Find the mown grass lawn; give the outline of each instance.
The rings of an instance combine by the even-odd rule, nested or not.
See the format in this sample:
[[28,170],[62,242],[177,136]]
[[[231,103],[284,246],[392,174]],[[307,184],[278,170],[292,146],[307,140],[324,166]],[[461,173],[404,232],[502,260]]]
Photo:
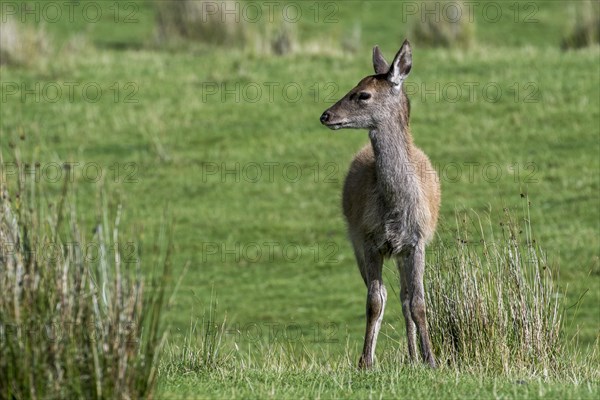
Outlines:
[[[391,59],[405,35],[407,25],[398,19],[398,2],[336,3],[337,23],[327,24],[304,19],[298,26],[300,41],[329,37],[336,48],[329,54],[326,40],[319,51],[281,56],[264,56],[236,49],[193,46],[185,50],[161,50],[146,45],[152,33],[152,5],[140,1],[136,23],[127,25],[105,18],[102,23],[46,24],[46,29],[58,46],[82,28],[91,45],[73,51],[63,48],[61,55],[41,68],[0,67],[2,93],[0,135],[5,168],[3,176],[10,184],[10,143],[17,143],[22,159],[41,163],[40,178],[52,190],[61,190],[51,177],[51,163],[73,162],[80,211],[91,225],[96,217],[98,170],[109,192],[124,206],[124,224],[149,232],[160,223],[166,206],[176,222],[174,263],[178,271],[188,270],[167,313],[172,345],[177,345],[194,321],[201,321],[211,298],[217,298],[219,317],[226,318],[225,351],[237,353],[216,369],[161,376],[162,397],[321,397],[560,398],[596,398],[599,385],[567,378],[543,380],[543,373],[510,377],[475,376],[447,369],[437,373],[399,363],[381,354],[405,347],[403,323],[397,298],[395,267],[389,261],[384,268],[390,297],[378,350],[383,365],[379,371],[365,374],[354,371],[363,332],[365,290],[351,253],[340,211],[340,190],[348,163],[367,138],[365,131],[329,131],[319,125],[319,114],[371,71],[370,46],[377,43]],[[408,82],[412,104],[411,125],[416,143],[429,155],[441,176],[443,197],[438,241],[451,243],[455,211],[465,209],[500,214],[505,207],[520,208],[522,194],[529,196],[534,235],[559,271],[559,287],[564,293],[566,337],[577,335],[576,348],[598,347],[600,290],[599,239],[600,68],[598,47],[566,52],[559,50],[565,2],[528,2],[535,5],[537,22],[527,24],[507,13],[497,23],[478,18],[475,47],[469,50],[414,48],[413,68]],[[244,367],[240,360],[256,358],[270,346],[301,346],[312,364],[303,370],[294,366],[291,356],[281,366],[270,360]],[[359,49],[355,54],[340,54],[339,39],[357,23],[362,27]],[[64,91],[54,103],[43,90],[51,83]],[[82,88],[92,84],[103,89],[96,102]],[[73,99],[66,95],[67,82],[77,82]],[[24,94],[21,85],[40,93],[39,98]],[[337,360],[334,369],[324,367],[330,356]]]

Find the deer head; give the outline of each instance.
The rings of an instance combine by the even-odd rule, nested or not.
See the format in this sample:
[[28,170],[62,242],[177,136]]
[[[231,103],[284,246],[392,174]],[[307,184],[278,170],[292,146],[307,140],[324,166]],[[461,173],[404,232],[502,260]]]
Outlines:
[[324,112],[320,118],[321,123],[332,129],[348,128],[369,129],[376,129],[379,125],[388,120],[400,110],[408,110],[408,100],[402,89],[402,83],[410,72],[412,64],[412,53],[410,43],[406,39],[390,65],[386,62],[377,45],[373,49],[373,65],[376,74],[364,78],[340,100]]

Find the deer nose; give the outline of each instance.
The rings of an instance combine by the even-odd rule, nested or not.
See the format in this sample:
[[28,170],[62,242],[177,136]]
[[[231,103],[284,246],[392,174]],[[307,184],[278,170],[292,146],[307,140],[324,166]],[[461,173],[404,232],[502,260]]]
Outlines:
[[329,112],[327,111],[326,111],[321,115],[320,120],[320,122],[323,124],[327,122],[329,120],[330,116]]

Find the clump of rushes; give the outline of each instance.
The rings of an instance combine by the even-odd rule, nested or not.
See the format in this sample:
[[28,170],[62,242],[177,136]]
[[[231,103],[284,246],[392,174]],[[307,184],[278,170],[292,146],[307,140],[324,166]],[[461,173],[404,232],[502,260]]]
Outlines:
[[430,258],[431,264],[426,270],[428,312],[434,350],[441,362],[458,367],[474,366],[484,370],[508,373],[520,369],[543,371],[546,375],[557,365],[556,361],[565,356],[564,341],[561,334],[563,310],[559,291],[555,282],[557,271],[552,269],[545,254],[536,242],[529,219],[529,202],[525,197],[523,209],[519,216],[505,208],[502,220],[493,222],[491,216],[483,219],[474,212],[457,212],[453,244],[447,245],[439,242]]
[[159,44],[167,44],[180,41],[193,41],[215,45],[244,45],[247,33],[247,25],[243,18],[231,14],[230,10],[236,10],[236,2],[228,0],[217,2],[198,0],[188,0],[166,1],[155,1],[156,39]]
[[579,1],[569,5],[570,18],[566,18],[570,21],[569,32],[562,38],[561,47],[564,50],[582,48],[599,44],[600,42],[600,3],[597,1],[583,0],[585,1]]
[[35,28],[26,25],[5,15],[0,18],[0,66],[4,65],[29,67],[37,63],[47,63],[50,59],[51,47],[51,41],[48,34],[42,26]]
[[[171,230],[169,226],[161,229],[155,246],[140,259],[139,252],[123,251],[117,243],[123,243],[120,234],[121,207],[114,210],[112,219],[105,200],[92,237],[87,237],[79,227],[73,192],[66,180],[55,207],[50,207],[41,200],[49,195],[37,183],[20,181],[9,191],[5,180],[0,185],[0,323],[0,399],[44,399],[67,398],[106,399],[145,399],[154,397],[158,364],[165,336],[161,321],[166,286],[170,275]],[[157,271],[153,278],[142,279],[142,268],[144,273]]]
[[[418,3],[416,11],[409,23],[409,28],[408,37],[420,46],[469,48],[475,43],[475,25],[472,14],[462,1],[446,1],[426,1]],[[427,10],[438,10],[435,12],[431,12]]]

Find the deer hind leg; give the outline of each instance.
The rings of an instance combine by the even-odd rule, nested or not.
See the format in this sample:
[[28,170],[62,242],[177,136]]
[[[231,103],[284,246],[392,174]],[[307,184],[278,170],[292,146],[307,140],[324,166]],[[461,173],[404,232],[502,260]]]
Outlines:
[[410,300],[410,311],[412,318],[416,325],[420,341],[421,353],[425,362],[433,368],[437,367],[431,347],[431,343],[428,331],[426,316],[426,311],[423,279],[425,264],[424,244],[421,243],[410,250],[405,267],[408,277],[408,293]]
[[397,256],[396,261],[400,277],[400,299],[402,307],[402,310],[405,322],[409,356],[411,361],[416,361],[417,354],[416,353],[416,327],[412,317],[410,306],[409,285],[409,276],[407,272],[408,264],[407,253]]
[[377,339],[383,317],[385,305],[387,298],[387,293],[382,280],[382,275],[383,257],[375,248],[367,248],[364,252],[365,255],[363,269],[363,276],[368,289],[366,305],[366,328],[363,351],[359,361],[359,368],[372,368]]

